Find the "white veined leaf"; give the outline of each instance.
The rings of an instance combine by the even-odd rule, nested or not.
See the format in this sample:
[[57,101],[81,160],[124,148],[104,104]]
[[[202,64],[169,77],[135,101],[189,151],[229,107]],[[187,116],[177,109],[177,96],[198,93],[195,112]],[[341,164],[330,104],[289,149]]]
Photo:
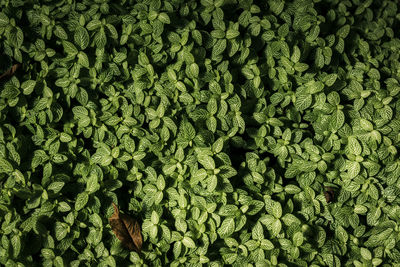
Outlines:
[[366,206],[360,204],[356,204],[354,208],[354,212],[358,214],[363,214],[367,213],[368,209]]
[[214,133],[216,130],[217,126],[217,122],[216,118],[212,116],[213,117],[209,117],[206,121],[206,125],[209,130]]
[[75,204],[75,210],[78,211],[84,208],[86,205],[89,199],[89,196],[87,192],[81,192],[83,193],[79,193],[77,196]]
[[157,212],[153,210],[151,216],[151,222],[155,225],[159,223],[159,219],[160,219],[158,214]]
[[348,148],[348,153],[350,153],[356,155],[360,155],[362,151],[362,148],[360,144],[356,138],[357,137],[351,136],[348,139],[347,150]]
[[359,173],[361,168],[359,163],[355,161],[347,161],[347,163],[346,163],[349,176],[349,178],[353,178],[357,176]]
[[293,245],[296,246],[301,246],[303,242],[304,238],[302,232],[296,232],[293,236]]
[[53,182],[48,186],[47,191],[50,191],[55,194],[61,191],[65,184],[64,182]]
[[[335,82],[338,76],[336,75],[338,74],[330,74],[326,76],[324,80],[324,83],[328,86],[332,86]],[[337,92],[333,92],[331,93],[336,93],[337,95]],[[338,102],[337,103],[338,105]]]
[[158,181],[157,180],[157,174],[154,168],[150,166],[148,166],[145,171],[147,175],[147,178],[152,182]]
[[268,2],[270,3],[270,10],[274,13],[276,14],[274,15],[278,15],[283,11],[285,3],[284,1],[272,1]]
[[58,37],[59,39],[66,40],[68,39],[68,36],[66,32],[61,26],[57,25],[56,24],[54,31],[54,35]]
[[77,45],[83,50],[87,48],[89,44],[89,35],[86,29],[82,27],[79,27],[76,31],[74,35],[74,40]]
[[237,30],[232,29],[228,29],[226,33],[226,38],[229,39],[233,39],[239,36],[240,34],[241,33]]
[[374,127],[373,129],[373,124],[369,121],[363,118],[360,119],[360,124],[363,129],[370,132],[371,131],[373,131]]
[[252,238],[256,240],[260,240],[264,239],[264,231],[263,227],[260,222],[257,222],[255,226],[253,227],[252,232]]
[[96,33],[94,38],[94,42],[97,48],[102,48],[106,45],[107,41],[107,38],[105,32],[103,28],[99,28],[101,29]]
[[161,22],[165,24],[169,24],[171,23],[168,14],[167,14],[163,12],[158,15],[158,20],[162,21]]
[[214,170],[215,168],[215,163],[213,158],[207,155],[199,155],[198,158],[199,163],[201,163],[204,167],[206,169],[210,170]]
[[339,226],[336,227],[335,231],[338,238],[342,243],[346,243],[348,239],[348,235],[346,231],[343,227],[339,225]]
[[368,260],[368,261],[372,259],[372,255],[370,251],[366,248],[361,247],[363,248],[360,249],[361,255],[364,259]]
[[86,191],[90,193],[92,193],[98,190],[100,186],[98,182],[98,178],[97,175],[93,174],[89,176],[86,186]]
[[210,192],[216,191],[215,190],[218,184],[218,177],[215,175],[211,175],[208,180],[207,190]]
[[333,105],[336,106],[340,103],[340,98],[339,94],[335,91],[334,91],[330,93],[329,93],[327,97],[328,102]]
[[150,238],[154,239],[157,238],[158,230],[158,229],[157,225],[152,225],[151,227],[150,225],[149,234]]
[[66,41],[63,41],[63,45],[64,49],[65,52],[70,55],[74,55],[78,54],[78,50],[76,49],[75,45],[70,42]]
[[296,97],[295,106],[298,111],[302,111],[306,109],[311,106],[312,102],[312,95],[310,94],[298,94],[300,95],[296,95]]
[[300,192],[301,192],[301,188],[300,188],[297,186],[293,184],[290,184],[285,187],[285,191],[289,194],[296,194]]
[[219,39],[213,47],[212,53],[212,57],[215,58],[215,57],[220,55],[225,51],[227,43],[226,39]]
[[272,235],[276,237],[280,232],[282,227],[281,223],[279,219],[274,219],[276,220],[272,223],[271,227]]
[[188,248],[196,248],[195,241],[194,243],[193,239],[187,236],[185,236],[182,240],[183,245]]
[[183,232],[184,234],[187,230],[187,224],[185,220],[184,219],[180,217],[175,220],[175,226],[177,230]]
[[9,173],[13,171],[14,169],[12,165],[5,159],[0,157],[0,173]]
[[9,24],[9,20],[7,16],[2,12],[0,12],[0,27],[4,27],[8,25]]
[[336,130],[336,131],[340,129],[344,124],[345,120],[345,118],[344,114],[342,110],[335,110],[330,117],[329,124],[332,130]]
[[235,223],[233,218],[231,217],[227,217],[229,218],[225,218],[221,225],[218,229],[217,231],[221,238],[225,238],[230,236],[234,232],[235,228]]
[[213,152],[215,153],[217,153],[221,152],[224,144],[224,141],[222,137],[221,137],[217,139],[212,146]]
[[23,88],[23,94],[26,95],[30,95],[33,91],[35,87],[36,83],[36,81],[32,80],[26,80],[28,81],[24,81],[21,85],[22,90]]
[[81,51],[81,52],[78,53],[78,63],[84,67],[89,68],[89,60],[87,54]]
[[272,213],[276,218],[280,218],[282,215],[282,208],[280,202],[273,202]]
[[196,63],[192,63],[189,67],[190,75],[195,78],[197,78],[199,74],[199,67]]
[[86,28],[90,31],[92,31],[100,27],[101,27],[101,21],[97,19],[95,19],[91,21],[86,25]]
[[170,165],[166,165],[163,167],[163,171],[166,175],[170,175],[173,174],[176,168],[176,164],[168,164]]
[[207,177],[207,173],[205,169],[201,168],[191,175],[190,183],[194,185],[198,183],[199,182],[203,181],[205,177],[206,178]]
[[263,250],[270,250],[274,249],[274,246],[272,242],[266,239],[263,239],[262,241],[261,239],[260,246]]
[[291,61],[295,63],[299,62],[301,54],[300,50],[298,46],[294,46],[293,48],[293,52],[291,57]]
[[111,24],[106,24],[106,27],[109,33],[110,33],[110,37],[113,39],[118,39],[118,33],[115,27]]
[[182,242],[180,241],[178,241],[174,243],[173,249],[173,253],[175,258],[179,258],[180,255],[182,250]]
[[63,239],[67,236],[68,232],[68,225],[65,223],[60,222],[56,222],[55,227],[55,235],[57,240],[59,241]]

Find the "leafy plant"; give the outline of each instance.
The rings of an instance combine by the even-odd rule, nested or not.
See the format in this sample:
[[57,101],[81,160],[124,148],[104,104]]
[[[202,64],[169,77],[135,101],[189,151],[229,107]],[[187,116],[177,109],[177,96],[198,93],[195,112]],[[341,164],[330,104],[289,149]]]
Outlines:
[[399,232],[400,210],[400,164],[398,159],[399,135],[400,51],[398,2],[389,0],[324,0],[257,1],[253,0],[139,0],[32,1],[2,0],[0,7],[0,265],[9,266],[284,266],[394,266],[400,262]]

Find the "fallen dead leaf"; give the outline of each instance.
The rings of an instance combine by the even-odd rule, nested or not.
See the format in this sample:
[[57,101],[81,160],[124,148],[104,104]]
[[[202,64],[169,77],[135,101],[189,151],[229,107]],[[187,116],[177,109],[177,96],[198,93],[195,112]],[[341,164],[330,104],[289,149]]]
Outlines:
[[19,64],[14,64],[10,69],[1,75],[0,74],[0,79],[2,79],[4,77],[8,76],[12,76],[17,70],[20,66],[22,64],[17,63]]
[[125,247],[132,251],[140,252],[142,245],[143,239],[142,241],[141,229],[138,221],[131,217],[125,214],[121,214],[118,208],[115,203],[112,203],[114,208],[114,212],[110,218],[109,217],[109,222],[113,232]]
[[324,195],[326,199],[327,203],[329,203],[333,201],[334,199],[334,192],[333,188],[329,187],[326,187],[325,190]]

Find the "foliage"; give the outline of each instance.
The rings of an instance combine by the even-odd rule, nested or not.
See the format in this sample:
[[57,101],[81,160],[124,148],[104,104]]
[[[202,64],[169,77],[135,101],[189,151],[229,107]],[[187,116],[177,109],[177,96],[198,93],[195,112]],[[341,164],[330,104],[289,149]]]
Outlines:
[[[0,264],[7,266],[312,266],[392,266],[400,261],[399,231],[400,211],[400,163],[398,156],[400,122],[400,39],[400,15],[397,1],[381,0],[266,0],[164,0],[85,0],[77,2],[70,0],[1,0],[0,5],[0,42],[1,58],[0,109]],[[140,253],[126,249],[113,233],[108,219],[113,213],[113,202],[140,224],[144,243]]]

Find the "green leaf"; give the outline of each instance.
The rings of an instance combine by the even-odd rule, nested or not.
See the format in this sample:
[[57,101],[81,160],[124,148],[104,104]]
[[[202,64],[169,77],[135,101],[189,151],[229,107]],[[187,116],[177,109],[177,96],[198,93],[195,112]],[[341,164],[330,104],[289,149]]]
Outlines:
[[270,10],[276,15],[278,15],[283,11],[285,3],[284,1],[271,1],[270,4]]
[[356,155],[360,155],[362,151],[362,148],[360,144],[356,138],[357,137],[350,136],[348,139],[347,150],[348,148],[348,153],[354,154]]
[[360,249],[361,255],[365,260],[370,260],[372,259],[372,255],[370,251],[366,248],[362,248]]
[[301,94],[300,95],[296,95],[296,97],[295,106],[298,111],[303,111],[309,107],[311,106],[312,102],[312,96],[309,94],[305,95]]
[[182,239],[182,241],[183,245],[187,247],[188,248],[196,248],[195,242],[190,237],[186,236]]
[[91,21],[86,25],[86,28],[90,31],[92,31],[97,29],[101,27],[101,21],[96,19],[95,19]]
[[252,229],[252,238],[256,240],[260,240],[264,239],[264,232],[263,227],[260,222],[257,222],[253,228]]
[[199,155],[198,158],[199,163],[201,163],[204,167],[206,169],[210,170],[214,170],[215,168],[215,163],[212,157],[211,157],[207,155]]
[[282,227],[282,225],[279,219],[275,219],[275,220],[271,226],[272,234],[272,235],[276,237],[280,232]]
[[52,194],[56,194],[60,192],[64,186],[65,184],[65,182],[52,182],[48,187],[47,189],[48,191],[54,193]]
[[169,17],[168,14],[167,14],[163,12],[158,15],[158,19],[163,23],[166,24],[170,24],[171,22]]
[[36,81],[30,80],[26,80],[28,81],[24,81],[21,85],[22,90],[23,88],[23,94],[26,95],[30,95],[34,90],[36,83]]
[[65,223],[60,222],[56,222],[55,225],[55,235],[57,240],[59,241],[63,239],[67,236],[68,232],[68,225]]
[[22,246],[21,244],[21,240],[19,235],[15,235],[11,238],[11,242],[13,250],[13,258],[18,258],[20,254]]
[[272,209],[272,216],[273,214],[276,218],[280,218],[282,215],[282,208],[280,203],[278,202],[274,202]]
[[300,232],[296,232],[293,236],[293,245],[299,247],[297,246],[301,246],[303,242],[304,238],[303,239],[303,234]]
[[225,51],[227,44],[226,39],[221,39],[216,42],[216,43],[213,47],[212,54],[212,58],[214,58],[220,55]]
[[340,129],[344,124],[345,120],[345,117],[343,111],[339,110],[337,110],[333,112],[333,113],[330,117],[330,119],[329,124],[331,129],[336,131]]
[[95,34],[94,40],[95,46],[99,48],[103,48],[106,44],[107,42],[107,38],[105,32],[103,28],[99,28],[101,29]]
[[221,238],[225,238],[228,237],[233,234],[233,233],[235,229],[235,223],[233,218],[229,217],[227,218],[225,218],[221,225],[218,229],[217,231]]
[[75,210],[79,211],[79,210],[83,209],[86,205],[89,199],[89,196],[87,192],[83,192],[78,194],[75,203]]
[[62,44],[63,44],[64,50],[67,54],[71,55],[75,55],[78,54],[78,50],[76,49],[75,45],[70,42],[66,41],[63,41]]
[[233,39],[239,36],[240,34],[240,32],[238,30],[228,29],[226,33],[226,38],[229,39]]
[[87,54],[83,52],[79,52],[78,55],[78,63],[84,67],[89,68],[89,60]]
[[353,178],[357,176],[360,173],[361,167],[359,163],[354,161],[349,161],[346,163],[347,167],[349,176],[349,178]]
[[89,44],[89,35],[86,29],[82,27],[79,27],[76,31],[74,35],[74,39],[75,43],[79,46],[81,50],[83,50],[87,48]]
[[360,120],[360,124],[363,129],[367,131],[372,131],[373,129],[373,124],[369,121],[365,119],[361,118]]
[[210,192],[216,191],[214,190],[217,188],[218,182],[218,177],[215,175],[211,175],[208,180],[207,190]]
[[[336,81],[338,76],[336,75],[338,74],[331,74],[327,75],[324,79],[324,83],[328,86],[333,86]],[[337,92],[333,92],[330,94],[334,93],[338,96]],[[337,103],[339,103],[338,101]]]
[[58,37],[59,39],[66,40],[68,39],[68,36],[66,32],[61,26],[57,25],[56,24],[54,31],[54,35]]
[[100,187],[99,182],[98,184],[98,179],[96,175],[90,175],[86,184],[86,191],[90,193],[97,191]]
[[298,186],[290,184],[285,187],[285,191],[289,194],[296,194],[301,192],[301,190]]
[[14,169],[11,163],[9,162],[5,159],[0,157],[0,173],[11,173]]
[[9,23],[9,18],[2,12],[0,12],[0,27],[4,27],[8,25]]

